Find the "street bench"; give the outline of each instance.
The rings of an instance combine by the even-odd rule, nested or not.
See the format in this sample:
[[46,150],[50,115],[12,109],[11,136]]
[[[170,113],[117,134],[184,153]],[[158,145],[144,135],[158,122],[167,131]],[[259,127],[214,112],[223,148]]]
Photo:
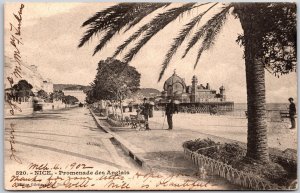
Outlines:
[[[284,119],[290,118],[289,112],[287,111],[281,111],[279,112],[281,121],[284,121]],[[249,112],[245,111],[245,116],[248,117],[248,113]],[[297,115],[293,116],[296,118],[297,118]]]
[[140,117],[137,115],[130,115],[130,121],[131,127],[137,130],[144,130],[146,125],[146,120],[141,117]]
[[127,126],[131,125],[131,120],[128,116],[124,116],[126,117],[122,120],[124,125]]
[[[283,119],[290,118],[290,116],[289,112],[285,111],[280,111],[280,116],[282,121],[283,121],[285,120]],[[293,116],[296,118],[297,118],[297,115]]]

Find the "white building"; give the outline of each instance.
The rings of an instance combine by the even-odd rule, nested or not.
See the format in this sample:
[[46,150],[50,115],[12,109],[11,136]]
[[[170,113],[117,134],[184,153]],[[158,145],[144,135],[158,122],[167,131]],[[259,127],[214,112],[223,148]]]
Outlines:
[[53,84],[49,78],[48,80],[44,80],[42,85],[42,89],[49,94],[52,93],[53,93],[54,89]]
[[79,101],[79,102],[84,103],[86,98],[86,94],[82,91],[84,90],[63,90],[64,95],[66,96],[68,95],[76,97]]

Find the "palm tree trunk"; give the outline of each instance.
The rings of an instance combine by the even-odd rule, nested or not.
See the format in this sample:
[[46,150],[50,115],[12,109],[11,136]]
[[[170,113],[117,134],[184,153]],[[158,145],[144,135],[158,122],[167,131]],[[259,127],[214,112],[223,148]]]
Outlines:
[[251,5],[247,4],[243,4],[237,12],[239,16],[243,30],[244,30],[245,50],[246,80],[247,88],[248,131],[247,132],[247,152],[246,157],[253,159],[260,162],[269,162],[269,157],[267,135],[266,112],[265,87],[265,73],[264,64],[255,56],[259,48],[256,41],[257,37],[255,35],[256,30],[259,30],[259,27],[255,26],[255,22],[251,10]]
[[248,121],[247,142],[247,157],[252,158],[256,160],[265,162],[269,161],[268,146],[267,135],[266,112],[265,89],[265,78],[264,65],[256,59],[251,58],[251,56],[246,50],[247,45],[245,48],[246,66],[246,72],[247,94]]

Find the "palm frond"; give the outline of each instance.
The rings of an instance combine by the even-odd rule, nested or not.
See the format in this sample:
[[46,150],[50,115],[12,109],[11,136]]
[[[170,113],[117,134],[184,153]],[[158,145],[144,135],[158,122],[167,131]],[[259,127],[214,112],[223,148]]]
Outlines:
[[[146,23],[148,24],[143,25],[140,29],[131,36],[122,44],[118,47],[112,57],[115,57],[123,51],[129,44],[135,40],[142,34],[149,29],[152,24],[153,23]],[[205,4],[197,5],[199,6],[194,6],[193,8],[207,4],[206,2]],[[168,6],[167,4],[166,6]]]
[[[221,11],[221,12],[214,17],[213,16],[214,20],[207,22],[210,24],[204,28],[205,34],[203,41],[199,49],[196,60],[194,67],[195,69],[196,67],[203,52],[203,51],[207,50],[213,46],[217,35],[218,35],[224,25],[225,22],[230,9],[232,6],[230,5],[226,7]],[[203,30],[204,25],[203,27],[199,30]]]
[[[182,57],[183,58],[185,57],[190,50],[201,38],[202,37],[206,34],[207,30],[208,30],[215,25],[221,21],[223,21],[224,17],[225,19],[229,10],[232,6],[232,4],[229,5],[223,8],[221,12],[220,12],[215,15],[209,20],[197,31],[189,42],[187,47]],[[199,50],[200,52],[200,49]]]
[[114,36],[115,32],[114,30],[110,30],[100,39],[99,43],[95,48],[93,54],[93,56],[104,47],[107,42]]
[[116,9],[117,10],[126,6],[130,6],[129,5],[128,3],[121,3],[117,5],[115,5],[104,10],[96,13],[96,14],[91,17],[84,22],[81,27],[83,27],[89,25],[94,25],[98,23],[96,22],[104,22],[107,18],[107,17],[111,16],[111,18],[114,14],[118,14],[117,13]]
[[149,26],[145,33],[146,33],[143,37],[125,56],[123,60],[127,63],[131,61],[133,58],[138,52],[150,39],[167,25],[174,20],[183,13],[189,10],[191,10],[196,3],[188,3],[179,7],[170,9],[165,12],[160,14],[157,16],[152,20],[150,22],[148,25]]
[[78,46],[78,48],[82,47],[83,45],[91,39],[94,34],[96,30],[95,28],[89,28],[84,34],[80,40]]
[[146,24],[143,26],[131,36],[126,40],[125,40],[123,44],[119,46],[118,47],[112,57],[114,58],[119,54],[132,42],[136,39],[144,32],[150,27],[148,26],[150,25]]
[[[95,15],[84,22],[82,26],[86,26],[89,25],[89,29],[85,33],[81,39],[78,47],[82,47],[86,43],[95,35],[103,31],[107,31],[105,37],[113,36],[123,28],[128,25],[128,29],[132,27],[137,24],[140,20],[146,16],[145,14],[148,14],[164,6],[169,5],[169,3],[121,3],[111,7],[101,12],[96,13]],[[102,38],[98,46],[94,49],[94,54],[102,49],[105,45],[111,38]]]
[[137,18],[136,16],[133,21],[129,24],[125,31],[125,32],[132,28],[133,27],[138,23],[144,18],[148,15],[155,11],[156,10],[162,7],[166,7],[172,3],[160,3],[156,4],[150,3],[144,3],[146,4],[143,10],[138,10],[140,13]]
[[187,23],[185,26],[185,28],[180,31],[179,35],[175,38],[173,43],[171,46],[171,47],[166,55],[165,59],[162,65],[162,69],[160,73],[158,81],[160,81],[173,56],[176,52],[177,50],[186,38],[197,23],[199,23],[203,16],[204,15],[211,9],[219,3],[216,3],[211,6],[205,11],[201,13],[192,19],[191,22]]
[[126,14],[126,12],[133,9],[132,6],[134,4],[126,3],[121,3],[119,4],[111,7],[103,11],[97,13],[92,17],[85,21],[82,26],[86,26],[89,25],[89,29],[85,32],[83,36],[80,40],[78,47],[81,47],[87,42],[95,35],[99,33],[101,31],[103,31],[113,26],[116,26],[119,19]]

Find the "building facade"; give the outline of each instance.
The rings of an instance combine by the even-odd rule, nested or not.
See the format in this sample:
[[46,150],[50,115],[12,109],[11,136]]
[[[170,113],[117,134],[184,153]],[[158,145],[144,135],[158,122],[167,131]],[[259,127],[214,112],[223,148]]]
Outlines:
[[179,77],[174,71],[174,74],[165,81],[163,88],[164,89],[161,94],[163,99],[173,98],[174,99],[178,100],[182,103],[191,103],[212,102],[225,102],[226,98],[225,87],[221,86],[218,91],[213,89],[212,90],[208,82],[205,86],[203,84],[199,84],[197,77],[194,75],[192,78],[191,85],[187,86],[183,78]]
[[53,82],[52,84],[51,80],[47,79],[49,80],[44,80],[42,85],[42,89],[49,94],[52,93],[53,93],[54,89]]

